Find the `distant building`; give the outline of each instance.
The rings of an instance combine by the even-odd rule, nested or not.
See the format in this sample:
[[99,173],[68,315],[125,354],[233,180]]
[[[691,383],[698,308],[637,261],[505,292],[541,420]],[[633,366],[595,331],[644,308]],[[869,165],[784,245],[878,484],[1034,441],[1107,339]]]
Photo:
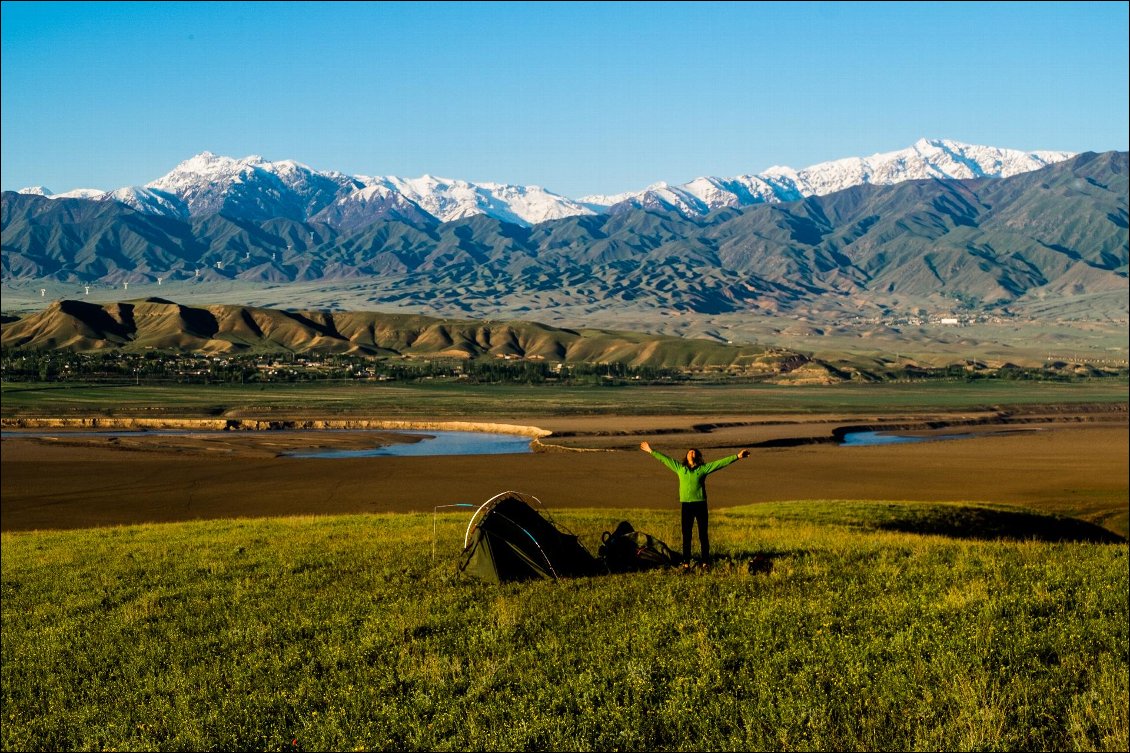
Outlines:
[[940,318],[940,323],[944,325],[955,325],[959,324],[959,319],[951,317]]

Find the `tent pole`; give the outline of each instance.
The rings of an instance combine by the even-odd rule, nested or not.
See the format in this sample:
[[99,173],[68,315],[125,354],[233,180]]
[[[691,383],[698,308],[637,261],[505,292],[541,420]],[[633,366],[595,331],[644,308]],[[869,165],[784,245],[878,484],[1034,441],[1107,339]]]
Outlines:
[[474,507],[475,505],[468,503],[456,503],[452,504],[437,505],[433,509],[433,535],[431,543],[431,565],[434,567],[436,548],[437,529],[438,509],[452,507]]

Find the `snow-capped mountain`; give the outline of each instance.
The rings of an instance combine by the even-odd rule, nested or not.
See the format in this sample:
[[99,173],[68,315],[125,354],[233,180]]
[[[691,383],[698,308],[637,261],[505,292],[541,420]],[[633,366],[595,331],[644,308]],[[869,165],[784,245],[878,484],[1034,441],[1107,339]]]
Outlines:
[[583,214],[593,214],[592,210],[572,200],[548,191],[539,186],[520,186],[492,183],[475,183],[426,175],[415,179],[357,176],[368,186],[381,186],[397,192],[409,199],[443,222],[484,214],[506,222],[523,225],[531,225],[550,220]]
[[747,175],[729,179],[704,177],[676,187],[660,182],[641,191],[608,196],[589,196],[579,200],[590,208],[607,210],[620,207],[659,208],[678,211],[685,216],[700,215],[721,207],[750,205],[759,203],[793,201],[809,196],[821,196],[862,184],[889,185],[909,180],[928,179],[965,179],[981,177],[1005,178],[1071,158],[1075,153],[1048,151],[1025,152],[1017,150],[964,144],[949,140],[921,139],[909,148],[860,158],[849,158],[821,163],[798,171],[789,167],[775,166],[758,175]]
[[360,189],[363,185],[349,176],[335,172],[318,172],[307,166],[291,160],[270,162],[257,155],[236,159],[204,152],[180,164],[164,176],[148,184],[144,188],[181,200],[191,218],[221,213],[245,219],[266,219],[280,217],[304,221],[331,204],[342,195]]
[[745,206],[763,203],[798,200],[804,197],[793,185],[774,183],[757,176],[741,176],[736,178],[701,177],[682,185],[671,185],[665,182],[656,183],[639,192],[630,192],[609,196],[586,196],[581,201],[585,206],[598,212],[616,211],[627,208],[659,209],[678,212],[687,217],[702,215],[719,208]]
[[[6,278],[117,286],[132,283],[188,282],[201,295],[245,295],[253,287],[217,288],[210,283],[239,280],[249,284],[312,283],[294,291],[290,306],[336,305],[343,300],[497,318],[505,311],[555,310],[563,319],[580,312],[598,322],[615,308],[660,326],[673,310],[716,316],[775,312],[829,322],[860,311],[953,310],[956,301],[969,310],[1048,317],[1094,317],[1093,321],[1124,321],[1126,305],[1128,153],[1086,154],[1012,177],[955,181],[926,179],[889,185],[864,185],[788,203],[761,203],[700,218],[632,211],[549,221],[528,232],[483,216],[443,223],[392,187],[371,184],[341,196],[304,225],[281,219],[196,218],[189,222],[143,214],[115,201],[52,201],[38,195],[3,194],[3,271]],[[652,195],[668,195],[686,203],[746,200],[769,183],[703,180],[688,186],[654,188]],[[405,220],[366,224],[374,216]]]
[[373,184],[347,193],[311,217],[313,222],[323,222],[341,230],[350,230],[366,226],[380,220],[394,220],[418,227],[426,227],[437,223],[436,217],[396,190],[383,185]]
[[169,193],[146,187],[125,187],[102,195],[97,198],[117,201],[145,213],[187,219],[189,215],[189,209],[187,204],[174,194]]
[[49,189],[43,186],[34,186],[21,189],[17,192],[23,194],[37,195],[53,199],[81,199],[98,200],[106,197],[109,193],[100,189],[83,188],[75,189],[63,193],[55,194]]
[[182,162],[166,175],[143,186],[123,188],[110,192],[84,188],[57,195],[40,186],[19,191],[55,198],[77,198],[118,201],[146,213],[186,219],[222,214],[233,218],[257,220],[276,218],[324,222],[342,229],[354,229],[379,220],[394,219],[417,225],[451,221],[482,214],[505,222],[527,226],[571,216],[620,211],[627,208],[664,209],[692,218],[720,208],[799,200],[809,196],[821,196],[862,184],[889,185],[913,179],[962,179],[978,177],[1005,178],[1068,159],[1074,153],[1046,151],[1031,152],[965,144],[949,140],[920,140],[909,148],[865,157],[829,161],[799,170],[775,165],[759,175],[744,175],[731,178],[701,177],[679,186],[661,182],[635,192],[570,199],[540,187],[471,182],[425,175],[419,178],[351,176],[336,172],[321,172],[292,160],[272,162],[256,155],[238,159],[204,152]]
[[28,195],[36,195],[46,197],[52,197],[53,193],[51,190],[43,186],[32,186],[19,189],[18,193]]

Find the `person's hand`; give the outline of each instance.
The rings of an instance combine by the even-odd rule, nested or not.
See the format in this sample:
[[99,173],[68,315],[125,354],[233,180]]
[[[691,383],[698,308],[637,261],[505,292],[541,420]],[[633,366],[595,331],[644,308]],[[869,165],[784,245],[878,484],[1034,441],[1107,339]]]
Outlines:
[[640,448],[642,451],[650,453],[652,450],[650,444],[645,441],[640,444]]
[[738,456],[739,459],[744,459],[749,457],[751,453],[748,449],[743,449],[739,451]]

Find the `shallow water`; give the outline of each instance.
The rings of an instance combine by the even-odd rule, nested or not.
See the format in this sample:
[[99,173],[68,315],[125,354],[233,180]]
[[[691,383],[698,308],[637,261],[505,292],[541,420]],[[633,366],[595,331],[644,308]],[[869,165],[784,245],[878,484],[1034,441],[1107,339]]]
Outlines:
[[[419,441],[393,444],[350,450],[300,450],[282,453],[281,457],[306,458],[346,458],[396,456],[433,456],[519,454],[532,453],[531,437],[519,435],[466,431],[396,431],[382,429],[373,431],[385,436],[394,435],[420,437]],[[182,430],[145,429],[141,430],[93,431],[24,431],[0,433],[6,437],[32,437],[36,438],[73,436],[94,437],[193,436],[208,433],[197,430]],[[345,430],[320,430],[363,434],[365,430],[349,429]],[[296,431],[271,432],[271,434],[292,434]],[[225,438],[230,438],[238,434],[224,434]]]
[[307,458],[349,458],[394,456],[398,457],[415,456],[483,455],[532,453],[531,437],[495,433],[451,431],[428,431],[424,432],[383,432],[407,436],[421,436],[421,441],[353,450],[303,451],[284,453],[284,457]]
[[846,447],[852,447],[925,442],[950,440],[971,438],[976,435],[969,433],[922,436],[899,435],[876,431],[864,431],[845,433],[839,446]]

